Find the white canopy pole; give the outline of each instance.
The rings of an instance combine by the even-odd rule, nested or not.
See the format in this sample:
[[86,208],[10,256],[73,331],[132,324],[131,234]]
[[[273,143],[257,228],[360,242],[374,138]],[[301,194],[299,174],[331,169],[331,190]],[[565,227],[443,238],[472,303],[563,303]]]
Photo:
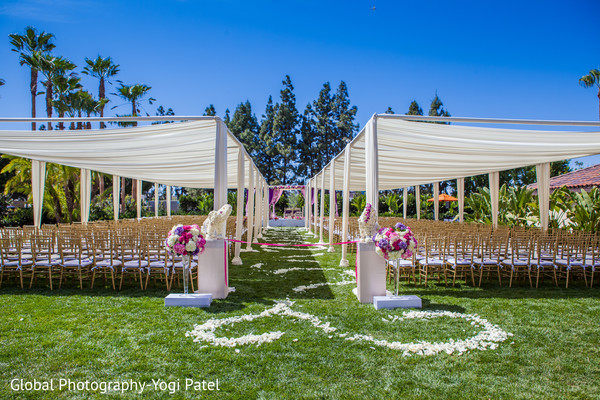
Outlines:
[[[349,144],[345,147],[344,158],[344,174],[342,198],[343,203],[342,208],[342,242],[348,241],[349,213],[349,188],[351,160],[351,148]],[[347,257],[347,244],[342,244],[342,255],[340,263],[340,267],[345,267],[350,266]]]
[[314,230],[314,234],[316,237],[318,230],[317,222],[318,212],[318,202],[319,198],[318,187],[318,174],[314,179],[313,183],[314,189],[314,198],[315,196],[313,207],[313,218]]
[[215,164],[214,175],[214,210],[218,210],[227,203],[227,129],[219,118],[216,125],[215,144],[215,156],[214,160]]
[[325,170],[323,170],[321,176],[321,180],[320,191],[321,195],[319,218],[320,227],[319,228],[319,242],[320,244],[324,244],[323,238],[324,228],[324,217],[325,195]]
[[434,220],[439,220],[439,182],[434,182],[433,185],[434,206]]
[[113,175],[112,178],[113,189],[112,193],[113,203],[113,213],[114,221],[117,221],[119,219],[120,197],[120,177],[117,175]]
[[549,207],[550,187],[549,183],[550,177],[550,163],[542,163],[536,165],[536,172],[538,188],[538,195],[540,218],[540,223],[541,227],[544,231],[548,231],[549,219]]
[[142,180],[136,180],[136,200],[137,218],[140,219],[141,217],[142,194]]
[[405,186],[403,189],[403,218],[406,219],[407,217],[407,189]]
[[306,230],[310,233],[312,233],[311,220],[311,214],[312,188],[311,183],[312,185],[312,180],[309,179],[305,187],[305,199],[304,197],[305,203],[305,224]]
[[270,206],[269,205],[269,190],[267,181],[263,178],[263,215],[262,213],[263,221],[263,226],[262,231],[263,233],[268,229],[269,225]]
[[420,185],[416,185],[415,188],[415,196],[416,208],[417,220],[420,220],[420,210],[421,212],[420,203]]
[[[377,122],[377,115],[375,114],[367,124],[365,132],[365,161],[366,183],[366,202],[371,204],[377,215],[378,215],[378,204],[379,188],[378,183],[379,179],[378,162]],[[362,213],[361,209],[358,213]]]
[[499,195],[499,172],[493,172],[489,174],[490,198],[491,203],[492,223],[494,228],[498,227]]
[[253,160],[249,160],[249,168],[248,173],[249,177],[248,190],[248,197],[247,224],[247,242],[246,251],[252,251],[251,244],[253,241],[253,231],[254,209],[254,199],[255,195],[254,178],[254,167],[252,161]]
[[33,221],[34,225],[39,228],[41,225],[43,205],[43,200],[45,188],[46,170],[46,161],[31,160],[31,173],[32,185],[33,215],[34,213]]
[[87,224],[89,220],[90,209],[91,201],[91,170],[82,168],[80,171],[80,219],[83,224]]
[[256,190],[255,209],[254,237],[254,243],[258,242],[258,238],[262,238],[261,230],[262,222],[262,208],[263,210],[262,204],[263,200],[262,197],[263,192],[262,188],[263,182],[262,177],[257,169],[256,174],[257,186]]
[[457,182],[458,207],[460,209],[458,210],[459,216],[459,222],[464,222],[464,178],[459,178],[458,177]]
[[171,216],[171,186],[167,185],[166,188],[166,214],[167,216]]
[[159,187],[158,183],[154,183],[154,192],[155,202],[154,207],[155,217],[158,217],[159,213]]
[[336,252],[333,246],[334,236],[334,230],[335,216],[337,209],[336,197],[335,184],[335,159],[331,161],[330,172],[330,186],[329,193],[330,197],[329,214],[329,247],[328,252]]
[[[242,235],[244,208],[245,163],[244,162],[245,157],[243,148],[241,145],[238,150],[237,188],[236,220],[236,240],[241,240]],[[241,244],[242,243],[236,242],[234,248],[234,257],[232,260],[232,265],[242,265],[242,261],[240,256]]]

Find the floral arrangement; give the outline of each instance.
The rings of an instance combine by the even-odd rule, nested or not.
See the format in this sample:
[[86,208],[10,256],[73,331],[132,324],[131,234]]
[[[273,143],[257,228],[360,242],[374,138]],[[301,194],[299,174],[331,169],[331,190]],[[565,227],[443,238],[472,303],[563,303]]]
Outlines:
[[206,241],[200,232],[199,226],[195,224],[191,225],[182,225],[180,224],[173,227],[165,241],[165,246],[169,254],[174,254],[184,256],[188,255],[193,256],[197,255],[203,252],[205,248]]
[[416,239],[410,228],[399,222],[393,228],[385,227],[380,229],[372,239],[376,246],[376,250],[377,254],[383,257],[387,260],[392,260],[401,258],[406,259],[412,257],[413,252],[417,249],[418,244]]
[[370,241],[373,234],[377,228],[377,214],[370,203],[367,203],[361,215],[358,220],[359,228],[359,234],[362,241]]

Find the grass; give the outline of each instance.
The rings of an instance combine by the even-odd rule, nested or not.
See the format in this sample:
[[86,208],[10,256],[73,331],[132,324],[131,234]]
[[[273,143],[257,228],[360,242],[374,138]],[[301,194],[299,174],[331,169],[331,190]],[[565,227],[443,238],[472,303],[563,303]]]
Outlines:
[[[271,343],[224,348],[194,342],[184,333],[209,319],[260,313],[282,299],[293,301],[291,309],[316,316],[342,332],[369,334],[376,338],[401,341],[445,341],[473,336],[474,328],[463,319],[406,320],[400,323],[383,322],[382,317],[402,315],[402,310],[375,310],[372,305],[358,303],[349,285],[330,285],[300,292],[293,291],[296,286],[322,282],[336,282],[353,279],[338,266],[340,254],[320,249],[284,249],[267,252],[255,245],[259,252],[243,253],[244,266],[230,266],[230,285],[237,289],[227,299],[214,301],[209,309],[168,308],[163,307],[166,292],[158,289],[141,292],[132,285],[119,293],[103,288],[80,291],[74,287],[52,291],[43,287],[22,291],[13,284],[0,288],[0,398],[88,398],[95,394],[87,391],[61,391],[13,392],[9,386],[12,379],[36,380],[109,381],[125,380],[144,381],[150,384],[141,395],[131,391],[107,393],[106,398],[140,398],[323,399],[560,399],[600,399],[600,328],[600,290],[580,288],[558,289],[548,285],[540,289],[487,287],[482,289],[465,286],[450,289],[432,282],[427,288],[402,284],[401,293],[421,295],[426,310],[446,310],[479,315],[515,335],[493,350],[473,351],[463,354],[405,357],[399,352],[360,341],[352,342],[328,335],[307,322],[276,316],[219,328],[216,334],[230,337],[274,331],[286,332],[281,338]],[[265,240],[299,242],[307,240],[298,230],[270,230]],[[185,379],[219,381],[220,391],[185,391]],[[168,390],[154,390],[152,379],[180,384],[171,396]],[[272,274],[277,269],[296,267],[322,269]],[[305,262],[290,261],[302,258]]]

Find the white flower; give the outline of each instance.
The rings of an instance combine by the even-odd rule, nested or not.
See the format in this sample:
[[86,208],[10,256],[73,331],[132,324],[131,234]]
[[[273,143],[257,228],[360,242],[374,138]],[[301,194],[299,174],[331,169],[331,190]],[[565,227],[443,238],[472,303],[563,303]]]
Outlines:
[[193,228],[189,231],[196,239],[199,236],[200,232],[198,229]]
[[169,247],[173,247],[175,243],[179,240],[179,236],[177,235],[171,235],[168,239],[168,243]]
[[197,243],[192,240],[190,240],[186,245],[185,247],[186,251],[191,252],[195,251],[197,247]]

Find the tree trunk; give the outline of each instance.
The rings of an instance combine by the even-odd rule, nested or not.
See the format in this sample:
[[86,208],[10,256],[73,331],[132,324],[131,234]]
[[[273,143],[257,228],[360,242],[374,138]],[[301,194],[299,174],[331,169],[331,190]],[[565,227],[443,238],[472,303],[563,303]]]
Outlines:
[[[83,128],[83,123],[80,121],[78,121],[77,124],[77,128],[78,130],[82,130]],[[82,117],[82,113],[81,110],[78,110],[78,117],[80,118]]]
[[[136,111],[136,102],[134,98],[132,101],[132,116],[137,116]],[[136,120],[133,124],[133,126],[137,127],[137,122]]]
[[[58,123],[58,129],[60,130],[64,130],[64,121],[63,123],[62,121]],[[59,118],[63,118],[64,116],[64,112],[59,111],[58,114]]]
[[[100,77],[99,96],[99,101],[102,101],[105,97],[105,84],[104,77]],[[104,117],[104,105],[105,107],[104,103],[100,108],[100,117]],[[105,126],[104,122],[100,122],[100,129],[105,129],[106,125]]]
[[104,182],[104,176],[102,173],[98,172],[99,193],[101,197],[103,194],[105,189]]
[[[32,101],[31,108],[32,118],[36,118],[36,104],[37,88],[38,72],[35,68],[31,68],[30,90],[31,96],[31,103]],[[35,131],[36,129],[36,123],[32,121],[32,130]]]
[[[51,119],[53,111],[52,99],[53,95],[53,91],[52,82],[50,78],[47,79],[46,88],[46,105],[47,117]],[[52,130],[53,129],[51,121],[48,121],[48,130]]]

